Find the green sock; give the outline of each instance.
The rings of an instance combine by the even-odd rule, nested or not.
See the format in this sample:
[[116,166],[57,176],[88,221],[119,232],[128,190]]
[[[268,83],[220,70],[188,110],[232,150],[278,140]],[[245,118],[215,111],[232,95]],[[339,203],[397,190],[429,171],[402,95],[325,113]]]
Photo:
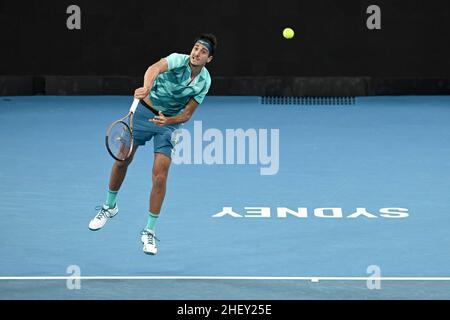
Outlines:
[[152,214],[154,213],[149,212],[147,224],[145,228],[146,230],[150,230],[154,231],[156,222],[157,221],[158,215]]
[[107,196],[107,198],[105,204],[110,208],[114,208],[116,204],[116,199],[118,192],[119,191],[113,191],[109,190]]

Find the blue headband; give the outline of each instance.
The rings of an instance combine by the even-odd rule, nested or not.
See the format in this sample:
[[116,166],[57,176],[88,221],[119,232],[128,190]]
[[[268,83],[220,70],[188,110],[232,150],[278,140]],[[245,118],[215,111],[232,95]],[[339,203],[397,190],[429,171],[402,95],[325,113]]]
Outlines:
[[207,40],[200,39],[196,41],[196,43],[200,43],[201,44],[207,48],[209,52],[209,55],[213,55],[214,53],[214,49],[212,44]]

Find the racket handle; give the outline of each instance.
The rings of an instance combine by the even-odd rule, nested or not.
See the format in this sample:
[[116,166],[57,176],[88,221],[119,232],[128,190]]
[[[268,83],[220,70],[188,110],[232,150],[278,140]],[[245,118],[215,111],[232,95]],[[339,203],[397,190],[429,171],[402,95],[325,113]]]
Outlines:
[[132,106],[131,104],[130,112],[133,113],[134,113],[137,108],[138,105],[140,100],[135,98],[133,101]]

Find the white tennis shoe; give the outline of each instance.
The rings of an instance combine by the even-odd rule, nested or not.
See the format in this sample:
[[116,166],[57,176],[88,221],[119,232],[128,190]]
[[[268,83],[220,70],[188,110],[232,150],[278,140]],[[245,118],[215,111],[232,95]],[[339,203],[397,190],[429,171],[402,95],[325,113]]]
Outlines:
[[156,241],[160,241],[155,237],[155,232],[151,230],[144,229],[141,233],[141,241],[143,244],[143,249],[144,253],[151,255],[155,255],[157,252]]
[[113,218],[118,212],[118,207],[117,202],[115,206],[115,207],[110,209],[107,205],[103,204],[103,206],[101,207],[97,207],[96,210],[100,210],[99,211],[95,217],[90,221],[89,225],[89,229],[93,231],[95,231],[101,229],[106,223],[109,218]]

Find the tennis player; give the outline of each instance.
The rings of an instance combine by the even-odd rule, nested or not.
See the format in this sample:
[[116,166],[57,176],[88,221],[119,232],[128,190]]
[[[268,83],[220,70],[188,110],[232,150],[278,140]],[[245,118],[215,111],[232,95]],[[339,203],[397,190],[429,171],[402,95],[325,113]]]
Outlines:
[[118,212],[117,195],[133,157],[139,146],[144,145],[153,138],[154,150],[154,158],[152,174],[152,188],[150,196],[147,224],[141,232],[141,238],[144,253],[153,255],[157,253],[155,230],[155,225],[160,213],[165,195],[167,178],[171,161],[171,155],[175,143],[172,138],[172,134],[181,124],[189,120],[198,106],[202,103],[211,85],[211,79],[208,71],[205,66],[212,61],[217,45],[216,37],[211,34],[202,34],[196,41],[189,55],[173,53],[149,67],[145,73],[143,86],[135,90],[134,97],[142,100],[134,115],[134,140],[135,146],[129,159],[125,161],[116,161],[113,165],[109,182],[109,188],[106,200],[95,217],[90,222],[88,227],[92,230],[98,230],[104,226],[108,219],[114,217]]

